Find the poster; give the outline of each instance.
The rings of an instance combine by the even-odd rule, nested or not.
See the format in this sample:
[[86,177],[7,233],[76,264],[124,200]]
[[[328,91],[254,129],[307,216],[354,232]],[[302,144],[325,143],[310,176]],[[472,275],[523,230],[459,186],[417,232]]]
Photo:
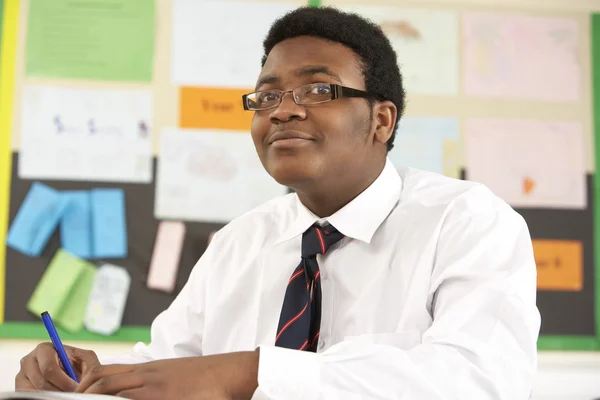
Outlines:
[[25,179],[50,179],[149,183],[152,178],[152,93],[148,90],[121,90],[69,88],[50,86],[29,86],[24,88],[23,94],[21,147],[18,176]]
[[582,81],[579,53],[579,28],[577,22],[572,19],[549,17],[540,17],[508,13],[466,12],[463,17],[464,60],[465,91],[467,95],[504,97],[548,101],[578,101],[581,95]]
[[510,120],[498,119],[469,119],[466,124],[466,159],[467,179],[485,184],[496,194],[515,207],[534,208],[561,208],[584,209],[587,202],[584,142],[582,125],[575,122],[545,121],[514,119]]
[[459,135],[458,120],[453,118],[431,117],[403,117],[400,121],[393,148],[387,155],[396,167],[405,166],[434,172],[456,178],[460,177],[459,154]]
[[296,8],[299,4],[276,2],[264,2],[217,0],[175,0],[173,4],[172,27],[172,81],[178,85],[227,87],[236,88],[253,88],[261,69],[261,60],[263,53],[262,43],[272,23],[279,17]]
[[161,134],[155,201],[155,217],[161,219],[225,223],[275,197],[286,194],[287,190],[268,175],[261,164],[249,133],[241,131],[164,129]]
[[440,10],[430,10],[401,7],[383,6],[346,5],[339,7],[343,10],[357,13],[380,25],[395,50],[406,90],[408,94],[451,95],[457,94],[458,86],[458,17],[456,12]]
[[115,80],[120,81],[151,81],[153,72],[155,1],[151,0],[132,1],[128,0],[31,0],[28,12],[28,23],[25,71],[27,76],[82,79]]

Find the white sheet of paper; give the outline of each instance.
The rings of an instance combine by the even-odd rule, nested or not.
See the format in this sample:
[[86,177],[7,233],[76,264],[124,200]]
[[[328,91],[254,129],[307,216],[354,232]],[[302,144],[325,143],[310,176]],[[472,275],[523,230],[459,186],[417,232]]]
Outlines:
[[221,0],[174,0],[172,19],[172,79],[175,84],[196,86],[246,88],[253,88],[261,69],[261,60],[263,53],[262,43],[273,21],[299,5],[294,3]]
[[551,101],[576,101],[580,99],[582,81],[579,57],[579,26],[575,19],[534,16],[512,13],[468,12],[463,15],[465,90],[467,94],[478,96],[500,96]]
[[434,172],[457,178],[459,177],[460,170],[457,151],[459,138],[458,120],[453,118],[431,117],[403,117],[400,121],[393,148],[387,155],[395,166],[405,166]]
[[21,150],[19,165],[19,177],[27,179],[49,179],[130,182],[150,182],[152,178],[152,92],[147,90],[80,89],[49,86],[29,86],[24,89],[23,96]]
[[585,158],[583,133],[581,125],[575,122],[563,122],[528,120],[479,119],[469,119],[466,124],[466,155],[467,179],[485,184],[496,194],[515,207],[540,208],[585,208],[587,203]]
[[172,219],[194,221],[227,222],[273,198],[287,193],[287,189],[268,175],[261,164],[249,133],[245,132],[210,130],[184,130],[171,128],[162,131],[161,136],[156,189],[155,216],[160,219]]
[[177,274],[179,267],[180,258],[185,236],[185,224],[180,221],[161,221],[158,227],[150,266],[147,281],[147,287],[151,289],[164,291],[169,293],[173,291],[176,283]]
[[343,10],[357,13],[380,25],[392,44],[396,54],[405,85],[408,94],[428,94],[449,95],[456,94],[458,89],[458,14],[452,11],[410,8],[398,6],[373,6],[348,4],[338,6]]

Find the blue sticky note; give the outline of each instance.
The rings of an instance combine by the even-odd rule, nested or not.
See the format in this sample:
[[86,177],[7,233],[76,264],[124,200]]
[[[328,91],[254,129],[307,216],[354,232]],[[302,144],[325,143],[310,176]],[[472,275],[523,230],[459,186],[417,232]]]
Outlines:
[[43,250],[47,242],[57,226],[68,204],[68,200],[60,195],[58,191],[39,182],[34,182],[31,187],[13,221],[7,236],[7,245],[12,248],[25,254],[34,257],[39,256]]
[[68,205],[61,220],[60,229],[61,247],[73,255],[82,258],[91,258],[93,254],[92,249],[92,233],[91,228],[92,220],[90,195],[89,191],[65,191],[60,194],[68,200]]
[[127,255],[127,241],[125,207],[125,197],[123,189],[92,189],[90,195],[91,199],[92,221],[92,247],[95,258],[125,258]]

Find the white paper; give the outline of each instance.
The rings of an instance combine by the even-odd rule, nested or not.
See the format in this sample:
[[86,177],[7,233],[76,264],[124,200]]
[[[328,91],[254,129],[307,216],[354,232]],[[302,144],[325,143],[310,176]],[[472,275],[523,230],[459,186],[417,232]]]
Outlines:
[[499,96],[550,101],[576,101],[580,99],[581,85],[581,76],[579,46],[579,26],[576,20],[564,18],[531,16],[523,14],[510,13],[468,12],[463,15],[465,90],[468,95],[483,96]]
[[49,86],[33,86],[24,88],[23,99],[21,147],[19,166],[19,177],[27,179],[49,179],[130,182],[150,182],[152,178],[152,92],[147,90],[80,89]]
[[130,276],[126,269],[122,267],[110,264],[102,264],[97,270],[90,295],[86,312],[84,319],[84,325],[88,331],[104,335],[112,335],[121,327],[122,319],[130,288],[131,280]]
[[175,84],[198,86],[244,88],[253,88],[260,73],[263,50],[262,43],[272,23],[287,12],[297,8],[296,3],[215,0],[174,0],[172,26],[172,79]]
[[457,178],[460,171],[457,154],[449,149],[456,150],[458,146],[459,135],[458,120],[451,118],[417,117],[403,117],[400,121],[393,148],[387,155],[396,167],[405,166],[434,172]]
[[270,177],[261,164],[249,133],[232,131],[164,129],[161,134],[155,202],[155,216],[160,219],[170,219],[215,222],[227,222],[273,198],[287,193],[287,189]]
[[469,180],[481,182],[514,207],[541,208],[573,208],[580,209],[586,207],[586,177],[583,134],[581,124],[574,122],[561,122],[528,120],[470,119],[466,125],[466,152],[467,176]]
[[457,93],[458,83],[458,17],[456,12],[451,11],[433,10],[388,6],[344,5],[339,9],[356,13],[367,18],[381,26],[397,54],[398,63],[408,94],[427,94],[450,95]]

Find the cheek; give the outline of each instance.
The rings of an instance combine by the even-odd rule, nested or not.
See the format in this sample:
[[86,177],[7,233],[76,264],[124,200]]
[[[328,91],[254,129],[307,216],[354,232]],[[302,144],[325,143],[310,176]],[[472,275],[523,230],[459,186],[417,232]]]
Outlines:
[[251,125],[251,135],[254,143],[258,151],[260,152],[264,142],[265,138],[269,131],[270,125],[269,119],[259,115],[255,114],[253,117]]

